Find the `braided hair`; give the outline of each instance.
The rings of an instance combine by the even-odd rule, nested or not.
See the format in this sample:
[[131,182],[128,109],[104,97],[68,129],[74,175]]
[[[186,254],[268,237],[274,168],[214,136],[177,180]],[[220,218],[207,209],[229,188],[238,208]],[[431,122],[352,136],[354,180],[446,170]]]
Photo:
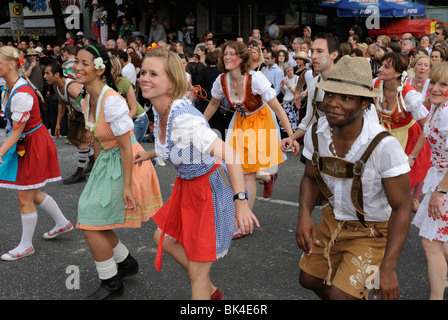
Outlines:
[[[111,66],[110,58],[104,45],[98,44],[90,44],[82,48],[92,54],[94,57],[94,59],[98,58],[102,58],[105,68],[103,75],[106,81],[106,84],[114,90],[118,92],[118,90],[115,84],[111,70],[112,64]],[[82,94],[83,99],[86,95],[86,90],[85,85],[81,94]]]

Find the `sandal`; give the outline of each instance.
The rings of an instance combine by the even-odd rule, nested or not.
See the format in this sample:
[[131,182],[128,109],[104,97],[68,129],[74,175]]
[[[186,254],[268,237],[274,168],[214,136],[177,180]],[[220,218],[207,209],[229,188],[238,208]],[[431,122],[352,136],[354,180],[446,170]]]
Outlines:
[[413,212],[417,212],[420,204],[420,201],[417,199],[413,199],[412,202],[412,210]]

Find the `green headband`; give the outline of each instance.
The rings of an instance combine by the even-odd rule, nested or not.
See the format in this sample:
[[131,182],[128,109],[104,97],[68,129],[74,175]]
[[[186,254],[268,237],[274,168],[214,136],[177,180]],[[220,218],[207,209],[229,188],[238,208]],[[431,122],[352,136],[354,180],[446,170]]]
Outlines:
[[[97,53],[98,57],[101,57],[101,55],[97,49],[97,48],[92,45],[88,45],[85,47],[89,47],[91,48]],[[109,60],[105,60],[104,63],[107,63],[108,61]]]

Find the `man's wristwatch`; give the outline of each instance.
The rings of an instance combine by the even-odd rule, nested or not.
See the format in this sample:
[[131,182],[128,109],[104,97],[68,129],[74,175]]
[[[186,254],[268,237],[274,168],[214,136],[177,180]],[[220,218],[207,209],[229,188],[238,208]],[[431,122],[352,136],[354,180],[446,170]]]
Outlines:
[[233,201],[238,200],[247,200],[248,198],[245,192],[240,192],[236,194],[235,194],[233,198],[235,200]]
[[447,192],[442,190],[437,184],[435,191],[436,190],[438,193],[447,194]]

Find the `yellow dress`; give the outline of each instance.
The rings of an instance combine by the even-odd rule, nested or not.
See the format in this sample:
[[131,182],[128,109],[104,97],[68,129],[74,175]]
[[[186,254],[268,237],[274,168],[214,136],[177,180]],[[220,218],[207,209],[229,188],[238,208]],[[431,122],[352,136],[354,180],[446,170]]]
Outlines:
[[275,97],[275,92],[270,83],[261,72],[251,72],[246,75],[243,100],[239,102],[230,100],[227,74],[220,75],[215,82],[212,92],[213,97],[219,99],[225,97],[235,110],[234,115],[229,125],[229,129],[226,136],[226,142],[230,145],[238,152],[242,165],[244,173],[253,173],[258,171],[271,169],[286,160],[286,156],[281,150],[281,137],[276,115],[264,101],[269,101]]

